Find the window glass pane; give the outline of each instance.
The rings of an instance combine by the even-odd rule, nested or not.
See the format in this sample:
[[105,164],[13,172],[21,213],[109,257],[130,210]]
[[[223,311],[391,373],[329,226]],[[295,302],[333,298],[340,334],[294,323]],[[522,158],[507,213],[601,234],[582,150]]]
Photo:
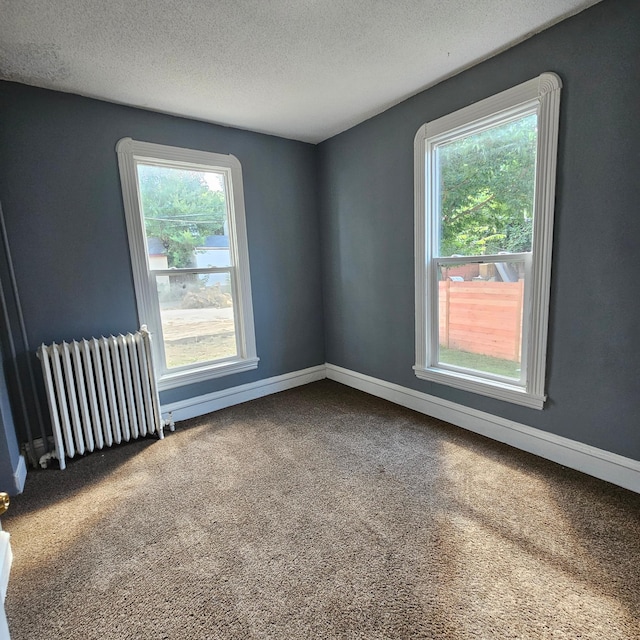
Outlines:
[[182,273],[169,276],[156,276],[156,280],[165,350],[166,364],[168,369],[207,362],[237,355],[237,346],[230,272],[204,274]]
[[439,322],[439,363],[519,380],[521,376],[522,333],[525,265],[521,262],[512,262],[479,264],[475,263],[439,265],[438,300]]
[[532,248],[532,231],[537,135],[537,114],[532,114],[439,145],[435,148],[436,168],[439,177],[440,245],[439,256],[496,254],[503,251],[514,252],[529,252]]
[[230,259],[227,218],[227,199],[224,173],[209,171],[187,170],[138,163],[137,167],[141,203],[144,220],[150,268],[155,269],[204,267],[209,266],[230,266]]

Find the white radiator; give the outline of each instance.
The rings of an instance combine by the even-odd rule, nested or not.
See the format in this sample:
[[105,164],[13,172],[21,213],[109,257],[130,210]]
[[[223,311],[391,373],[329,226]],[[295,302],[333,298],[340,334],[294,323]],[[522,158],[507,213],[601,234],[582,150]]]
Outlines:
[[[150,334],[144,325],[137,333],[40,346],[37,351],[42,367],[52,424],[55,454],[46,454],[40,458],[40,466],[45,467],[49,458],[55,456],[59,461],[61,470],[66,468],[65,456],[69,458],[153,433],[162,440],[164,424],[161,416],[151,352]],[[168,424],[173,430],[173,422]]]

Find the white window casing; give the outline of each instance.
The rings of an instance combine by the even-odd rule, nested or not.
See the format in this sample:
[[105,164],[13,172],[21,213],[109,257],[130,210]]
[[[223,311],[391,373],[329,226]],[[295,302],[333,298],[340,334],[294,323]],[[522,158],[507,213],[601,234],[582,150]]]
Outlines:
[[[415,375],[422,379],[533,408],[542,409],[545,401],[545,378],[550,288],[560,95],[562,83],[555,73],[543,73],[538,77],[421,126],[415,137],[415,294],[416,352]],[[511,260],[524,260],[526,272],[522,343],[522,376],[520,382],[468,370],[464,371],[438,363],[438,288],[437,263],[448,260],[438,255],[439,210],[437,173],[432,161],[434,147],[443,140],[452,140],[529,113],[536,113],[538,122],[533,223],[533,244],[530,256],[510,256]],[[505,256],[481,256],[487,262],[506,260]],[[473,258],[455,258],[457,262],[474,262]]]
[[[259,360],[256,352],[242,175],[241,164],[236,156],[181,148],[134,140],[128,137],[120,140],[116,147],[121,180],[139,323],[148,325],[153,337],[154,356],[159,391],[256,368]],[[185,269],[190,273],[209,273],[217,270],[230,272],[237,346],[237,356],[167,369],[162,334],[156,278],[176,271],[150,269],[138,181],[138,165],[145,163],[177,169],[216,172],[223,175],[227,186],[228,218],[231,266],[223,269]]]

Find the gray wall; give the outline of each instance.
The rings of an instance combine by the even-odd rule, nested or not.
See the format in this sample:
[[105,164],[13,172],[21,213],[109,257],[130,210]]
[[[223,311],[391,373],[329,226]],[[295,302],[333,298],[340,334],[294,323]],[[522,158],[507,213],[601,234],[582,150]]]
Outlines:
[[242,162],[258,355],[261,359],[258,369],[162,393],[161,401],[170,402],[324,363],[319,234],[317,213],[316,148],[312,145],[35,88],[0,81],[0,193],[31,347],[39,343],[136,330],[138,323],[115,146],[121,137],[236,155]]
[[[386,112],[327,141],[319,146],[326,344],[327,362],[447,399],[640,460],[640,388],[637,359],[640,354],[640,300],[637,294],[640,266],[640,4],[635,0],[606,0],[592,8],[463,73],[417,95]],[[531,410],[417,379],[411,368],[414,363],[413,138],[418,128],[424,123],[546,72],[556,71],[563,81],[547,378],[548,403],[543,411]]]

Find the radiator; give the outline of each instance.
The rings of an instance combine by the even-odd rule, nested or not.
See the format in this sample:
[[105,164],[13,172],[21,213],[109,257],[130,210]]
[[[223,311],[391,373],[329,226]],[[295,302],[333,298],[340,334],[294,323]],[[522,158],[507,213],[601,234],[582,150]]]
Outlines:
[[[55,453],[42,455],[40,465],[45,468],[50,457],[57,457],[61,470],[66,468],[65,459],[155,433],[162,440],[164,424],[161,416],[152,358],[150,335],[145,326],[133,334],[87,339],[59,344],[41,345],[36,352],[41,362],[52,426]],[[173,421],[167,423],[173,430]]]

